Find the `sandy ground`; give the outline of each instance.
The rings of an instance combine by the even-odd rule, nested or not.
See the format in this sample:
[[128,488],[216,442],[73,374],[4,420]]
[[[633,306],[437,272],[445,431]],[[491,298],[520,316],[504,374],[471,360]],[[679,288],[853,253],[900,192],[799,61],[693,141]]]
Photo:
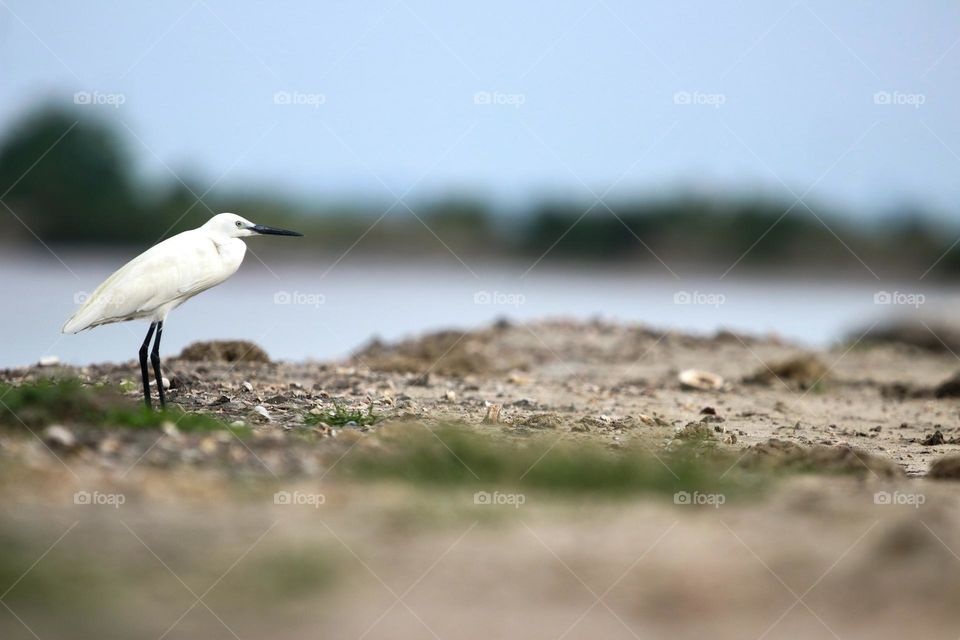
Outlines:
[[[174,388],[167,393],[172,404],[254,426],[254,444],[243,448],[229,438],[231,462],[280,475],[290,472],[323,473],[323,458],[337,443],[306,448],[286,447],[304,427],[304,417],[310,410],[327,411],[336,403],[359,410],[372,407],[386,425],[395,420],[416,420],[428,425],[455,422],[485,433],[520,434],[546,431],[566,440],[586,439],[617,445],[638,442],[655,449],[669,444],[680,428],[706,418],[717,431],[717,444],[736,451],[775,438],[800,444],[849,445],[897,463],[910,476],[924,475],[934,458],[958,452],[960,399],[934,396],[936,388],[960,369],[960,359],[949,351],[931,352],[898,345],[845,345],[818,354],[775,340],[725,334],[703,338],[619,325],[546,322],[504,325],[477,332],[442,332],[396,345],[368,345],[347,362],[330,363],[217,362],[167,359],[165,372]],[[125,469],[124,463],[164,465],[206,457],[177,439],[148,432],[83,454],[92,462]],[[16,381],[63,374],[124,386],[132,402],[140,397],[138,367],[132,363],[81,368],[34,368],[0,372],[0,379]],[[692,368],[722,377],[722,387],[716,390],[685,389],[677,375]],[[352,440],[371,429],[321,429],[319,435]],[[490,404],[501,408],[497,424],[484,424]],[[9,444],[45,452],[38,440]],[[922,444],[929,438],[940,431],[943,444]],[[257,406],[265,408],[269,418],[254,412]],[[253,453],[267,451],[261,461]]]
[[[76,431],[81,444],[66,450],[21,432],[2,432],[0,630],[1,637],[288,638],[686,637],[743,638],[956,638],[960,633],[960,507],[954,482],[921,478],[934,460],[960,451],[956,398],[936,397],[937,388],[960,367],[956,356],[899,346],[847,345],[815,354],[778,341],[725,334],[703,339],[635,327],[557,322],[506,324],[467,334],[444,332],[398,345],[369,345],[348,362],[299,364],[167,360],[171,402],[251,425],[252,435]],[[562,444],[597,442],[615,449],[637,445],[656,453],[672,450],[686,429],[704,427],[712,445],[740,457],[773,438],[805,446],[854,447],[869,463],[852,475],[793,475],[760,493],[723,499],[723,504],[678,504],[662,496],[607,497],[526,492],[506,505],[476,504],[473,493],[451,488],[345,481],[330,471],[387,429],[450,424],[511,441],[543,437]],[[6,381],[71,373],[115,385],[138,379],[129,363],[65,370],[56,368],[5,371]],[[372,427],[304,425],[305,414],[329,411],[333,403],[373,409],[382,419]],[[717,390],[686,389],[677,376],[690,368],[720,376]],[[287,491],[295,504],[276,504],[275,491]],[[75,504],[77,491],[91,495],[91,504]]]

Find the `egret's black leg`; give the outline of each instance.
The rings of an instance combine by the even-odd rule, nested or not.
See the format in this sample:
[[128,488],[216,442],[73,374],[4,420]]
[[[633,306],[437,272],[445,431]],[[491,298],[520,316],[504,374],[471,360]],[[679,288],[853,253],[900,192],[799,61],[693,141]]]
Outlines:
[[150,341],[153,335],[157,323],[151,323],[144,341],[140,349],[139,354],[145,403],[148,408],[152,408],[149,384],[149,376],[147,364],[147,355]]
[[161,362],[159,353],[159,349],[162,332],[163,323],[161,320],[156,327],[156,337],[151,354],[151,361],[153,366],[160,403],[162,409],[165,405],[164,393],[161,370]]

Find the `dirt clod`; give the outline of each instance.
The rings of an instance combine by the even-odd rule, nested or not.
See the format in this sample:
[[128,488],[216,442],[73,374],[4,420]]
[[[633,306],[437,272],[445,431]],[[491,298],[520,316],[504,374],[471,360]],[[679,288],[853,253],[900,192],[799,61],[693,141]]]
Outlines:
[[534,429],[556,429],[562,425],[563,421],[559,415],[550,413],[538,413],[520,419],[514,422],[514,426],[524,427]]
[[677,430],[675,436],[677,439],[691,441],[705,441],[715,439],[714,429],[704,422],[692,422]]

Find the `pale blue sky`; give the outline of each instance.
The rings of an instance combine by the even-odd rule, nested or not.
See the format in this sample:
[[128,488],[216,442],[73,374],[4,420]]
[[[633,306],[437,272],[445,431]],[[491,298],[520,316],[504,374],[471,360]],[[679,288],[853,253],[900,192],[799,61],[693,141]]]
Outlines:
[[[960,83],[960,4],[951,1],[841,2],[630,2],[623,0],[441,2],[418,0],[303,2],[188,0],[167,2],[4,0],[0,2],[0,128],[4,129],[45,98],[71,103],[76,91],[123,95],[123,104],[82,106],[118,123],[146,172],[163,177],[163,162],[178,172],[201,174],[201,186],[264,185],[299,195],[357,193],[384,199],[413,187],[414,196],[460,189],[513,201],[546,194],[600,195],[615,183],[610,195],[665,193],[677,188],[755,190],[788,197],[791,191],[866,214],[914,201],[954,213],[960,200]],[[475,104],[476,92],[497,92],[493,101],[515,104]],[[303,101],[323,104],[276,104],[277,91]],[[876,104],[878,90],[905,104]]]

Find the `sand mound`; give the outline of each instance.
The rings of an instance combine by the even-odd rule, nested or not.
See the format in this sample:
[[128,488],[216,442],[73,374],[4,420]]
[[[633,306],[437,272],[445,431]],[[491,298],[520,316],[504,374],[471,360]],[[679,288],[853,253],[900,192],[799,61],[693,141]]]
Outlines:
[[489,327],[468,331],[446,330],[390,344],[375,340],[354,354],[355,363],[377,370],[391,372],[437,373],[445,375],[494,374],[518,370],[526,371],[544,364],[568,365],[574,363],[606,364],[615,363],[634,363],[672,349],[690,349],[705,347],[712,350],[733,344],[740,346],[756,341],[749,338],[733,338],[726,334],[709,338],[657,331],[638,325],[624,325],[597,320],[587,323],[560,319],[527,323],[502,320]]
[[960,455],[948,455],[935,460],[931,465],[928,475],[931,478],[937,479],[960,480]]
[[[926,322],[894,322],[878,326],[870,330],[862,340],[865,345],[877,345],[888,344],[909,346],[935,353],[950,353],[960,351],[960,328],[933,321]],[[853,332],[850,339],[855,339],[863,333]]]
[[432,372],[444,375],[462,375],[488,373],[511,368],[497,365],[485,349],[485,342],[479,333],[463,333],[451,330],[446,330],[414,339],[405,340],[389,346],[376,339],[353,356],[360,363],[376,370],[392,372],[413,372],[422,374]]
[[270,359],[267,353],[260,347],[253,342],[238,340],[232,341],[205,341],[192,343],[184,349],[178,357],[183,360],[202,361],[247,362],[256,363],[269,363]]
[[825,380],[829,371],[827,366],[818,358],[812,355],[803,355],[794,358],[766,365],[743,380],[748,383],[773,384],[779,381],[803,389],[807,389]]
[[853,474],[863,476],[878,476],[884,478],[893,478],[905,476],[902,469],[893,462],[847,446],[836,446],[816,445],[808,448],[792,442],[771,438],[769,441],[755,445],[748,450],[739,464],[747,468],[763,468],[771,470],[806,471],[826,473]]

